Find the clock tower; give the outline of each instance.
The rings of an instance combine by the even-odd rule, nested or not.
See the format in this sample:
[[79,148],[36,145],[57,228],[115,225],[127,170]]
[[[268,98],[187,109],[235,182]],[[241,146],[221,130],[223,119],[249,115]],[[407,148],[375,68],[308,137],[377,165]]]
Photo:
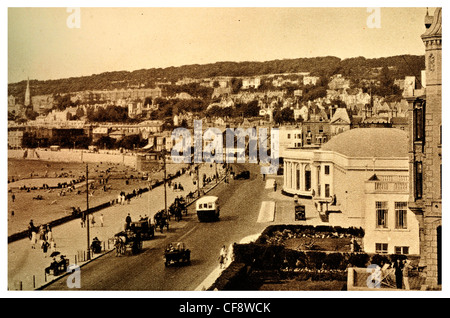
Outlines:
[[405,97],[409,105],[410,130],[409,147],[410,186],[409,191],[409,207],[415,214],[419,222],[420,256],[420,264],[423,268],[426,279],[426,285],[428,289],[440,289],[442,277],[442,241],[441,237],[442,229],[442,102],[442,70],[441,66],[442,58],[442,8],[437,8],[433,16],[426,14],[425,21],[426,31],[421,35],[425,48],[425,70],[426,84],[422,83],[421,89],[416,89]]

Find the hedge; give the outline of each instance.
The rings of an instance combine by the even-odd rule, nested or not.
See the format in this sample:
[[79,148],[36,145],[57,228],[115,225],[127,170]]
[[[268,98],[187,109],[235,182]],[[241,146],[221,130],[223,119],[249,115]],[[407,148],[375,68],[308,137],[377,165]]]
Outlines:
[[233,248],[234,250],[234,258],[236,262],[250,265],[256,270],[265,269],[269,270],[288,268],[288,269],[305,268],[312,270],[324,269],[327,270],[345,270],[348,266],[361,267],[365,267],[370,259],[369,255],[365,253],[348,253],[334,252],[312,251],[299,251],[285,248],[280,245],[266,245],[255,243],[247,244],[235,244]]
[[245,289],[245,286],[250,269],[248,265],[243,263],[238,263],[234,261],[228,266],[216,280],[207,290],[230,290]]

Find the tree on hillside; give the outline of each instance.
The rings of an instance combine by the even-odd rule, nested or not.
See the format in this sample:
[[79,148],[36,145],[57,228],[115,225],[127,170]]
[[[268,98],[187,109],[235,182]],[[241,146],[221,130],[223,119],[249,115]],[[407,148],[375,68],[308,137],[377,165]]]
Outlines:
[[244,104],[240,109],[244,117],[249,118],[247,117],[252,117],[259,116],[260,107],[258,106],[258,102],[257,100],[253,100],[248,103]]
[[98,107],[96,111],[92,108],[88,108],[86,116],[89,121],[94,122],[122,122],[127,121],[128,117],[128,109],[120,106],[109,105],[106,107]]
[[132,134],[134,135],[129,135],[124,137],[120,140],[116,142],[116,147],[121,147],[125,149],[135,149],[144,146],[148,143],[145,140],[141,140],[141,138],[139,134]]
[[115,139],[108,136],[102,136],[94,143],[95,145],[102,149],[104,148],[109,149],[113,149],[115,145],[116,141]]
[[294,111],[290,108],[284,108],[281,110],[276,110],[274,114],[274,120],[276,124],[290,123],[294,123],[295,122],[294,115]]
[[302,97],[302,100],[305,101],[310,101],[314,100],[318,98],[326,97],[327,95],[327,91],[325,87],[321,86],[314,86],[312,87],[305,87]]
[[241,88],[242,86],[242,79],[234,78],[232,78],[231,81],[231,86],[232,94],[237,94]]
[[27,107],[25,111],[25,115],[27,119],[31,120],[35,120],[38,115],[38,113],[34,111],[32,107]]
[[372,85],[371,89],[373,94],[376,95],[380,96],[385,97],[393,95],[393,99],[398,99],[394,96],[401,97],[401,92],[400,88],[396,85],[394,83],[394,78],[391,72],[387,66],[384,66],[382,69],[378,78],[379,82],[379,85]]

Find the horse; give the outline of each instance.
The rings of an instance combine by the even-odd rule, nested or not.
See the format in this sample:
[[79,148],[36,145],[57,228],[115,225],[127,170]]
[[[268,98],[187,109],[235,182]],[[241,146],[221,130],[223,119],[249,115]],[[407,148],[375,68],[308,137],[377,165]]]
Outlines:
[[118,236],[115,236],[114,239],[114,246],[116,250],[116,256],[123,255],[125,254],[126,248],[126,237],[122,235]]

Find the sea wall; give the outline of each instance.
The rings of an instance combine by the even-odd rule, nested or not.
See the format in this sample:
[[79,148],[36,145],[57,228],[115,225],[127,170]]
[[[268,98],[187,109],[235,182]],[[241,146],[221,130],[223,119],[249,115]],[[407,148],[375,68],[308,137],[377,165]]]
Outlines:
[[52,151],[48,149],[8,149],[8,158],[22,159],[39,160],[62,162],[76,162],[95,163],[106,162],[120,164],[135,168],[136,166],[136,157],[134,153],[121,153],[118,151],[105,151],[95,152],[95,153],[84,150],[63,149],[56,151]]

